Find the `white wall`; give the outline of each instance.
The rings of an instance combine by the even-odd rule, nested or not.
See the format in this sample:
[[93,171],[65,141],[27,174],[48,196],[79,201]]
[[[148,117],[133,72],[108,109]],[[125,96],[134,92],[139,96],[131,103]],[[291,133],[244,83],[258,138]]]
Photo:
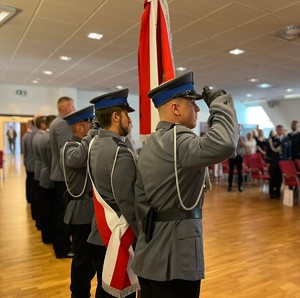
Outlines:
[[[91,99],[102,94],[107,93],[102,91],[92,91],[78,90],[74,88],[50,88],[35,86],[0,84],[0,114],[30,115],[39,114],[57,114],[56,103],[58,98],[62,96],[69,96],[74,99],[76,108],[80,109],[88,106]],[[300,121],[299,113],[300,109],[300,99],[291,99],[279,102],[275,102],[275,106],[271,106],[266,103],[259,103],[263,108],[274,125],[281,124],[290,131],[290,121],[295,120]],[[132,135],[136,143],[140,144],[139,129],[139,104],[138,95],[129,94],[128,100],[130,104],[136,111],[131,114],[133,125]],[[264,119],[260,119],[255,114],[249,117],[247,110],[250,105],[236,101],[235,105],[237,112],[238,122],[244,124],[258,124]],[[205,103],[202,100],[198,102],[200,109],[200,113],[198,118],[198,122],[202,122],[207,121],[209,114]],[[26,96],[21,96],[16,94],[16,90],[27,90]],[[199,125],[194,131],[199,135]]]

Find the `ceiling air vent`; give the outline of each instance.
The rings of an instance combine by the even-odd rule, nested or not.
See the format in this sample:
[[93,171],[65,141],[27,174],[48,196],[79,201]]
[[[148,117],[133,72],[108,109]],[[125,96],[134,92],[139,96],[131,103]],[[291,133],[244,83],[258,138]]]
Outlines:
[[276,32],[276,36],[277,36],[286,40],[291,41],[296,39],[300,37],[300,25],[291,25],[289,26],[288,26],[279,30]]

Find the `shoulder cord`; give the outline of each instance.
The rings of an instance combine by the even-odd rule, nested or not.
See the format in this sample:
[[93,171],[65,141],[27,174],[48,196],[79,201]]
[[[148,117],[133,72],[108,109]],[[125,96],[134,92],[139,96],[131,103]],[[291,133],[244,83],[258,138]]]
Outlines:
[[[113,176],[116,163],[119,151],[119,150],[121,146],[118,146],[117,150],[116,151],[113,164],[111,174],[111,187],[113,196],[115,200],[116,200],[114,188],[113,183]],[[126,147],[127,149],[131,154],[133,158],[133,160],[135,163],[136,165],[134,153],[128,148]]]
[[279,146],[276,148],[274,147],[272,139],[270,137],[269,141],[270,147],[273,152],[277,153],[281,151],[281,146]]
[[206,173],[205,171],[203,182],[201,188],[201,189],[195,203],[192,207],[186,207],[183,203],[180,192],[178,177],[177,164],[177,144],[176,135],[177,137],[176,130],[176,126],[175,124],[173,132],[174,134],[174,160],[175,176],[177,192],[180,204],[183,209],[187,211],[193,210],[197,206],[199,202],[204,188],[205,178]]
[[[67,189],[67,190],[72,197],[77,198],[83,195],[84,192],[86,187],[87,181],[88,171],[86,170],[85,180],[84,183],[82,191],[78,195],[74,195],[69,188],[68,181],[67,183],[67,178],[65,168],[64,156],[65,154],[65,149],[68,142],[66,142],[62,150],[62,163],[63,171],[65,182]],[[81,144],[81,143],[73,141],[79,145]]]

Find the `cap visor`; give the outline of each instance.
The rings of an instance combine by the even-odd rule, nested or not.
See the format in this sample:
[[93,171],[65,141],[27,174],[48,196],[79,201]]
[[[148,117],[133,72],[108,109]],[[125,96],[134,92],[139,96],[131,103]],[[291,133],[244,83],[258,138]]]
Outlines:
[[192,95],[187,95],[183,96],[183,98],[187,98],[197,100],[203,99],[203,96],[199,94],[190,94]]
[[128,106],[122,108],[126,109],[130,114],[130,112],[134,112],[135,110],[128,105]]

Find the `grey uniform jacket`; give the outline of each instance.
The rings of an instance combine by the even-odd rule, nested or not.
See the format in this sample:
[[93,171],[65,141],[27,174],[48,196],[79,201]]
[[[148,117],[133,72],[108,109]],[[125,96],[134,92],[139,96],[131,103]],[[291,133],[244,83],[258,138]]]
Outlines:
[[[99,130],[98,134],[95,138],[90,150],[90,172],[96,188],[102,197],[116,212],[119,216],[122,214],[130,225],[136,235],[138,232],[135,215],[134,206],[134,186],[136,178],[136,163],[134,158],[124,143],[118,135],[108,130]],[[114,199],[111,183],[111,174],[116,151],[119,145],[120,148],[112,179],[115,197]]]
[[38,147],[39,154],[41,158],[41,167],[40,178],[39,183],[40,187],[47,188],[53,188],[54,186],[53,181],[50,180],[51,159],[50,138],[49,131],[47,131],[40,137]]
[[34,158],[34,179],[37,181],[41,180],[40,179],[40,175],[42,166],[42,162],[39,150],[38,149],[39,144],[41,136],[46,132],[44,131],[40,130],[33,136],[32,143]]
[[83,194],[77,198],[73,198],[70,195],[70,200],[67,206],[64,218],[64,222],[67,224],[91,224],[93,216],[92,187],[90,180],[87,173],[87,165],[88,147],[91,137],[88,136],[82,139],[75,136],[72,136],[71,140],[66,143],[65,150],[61,152],[61,159],[64,158],[64,163],[61,162],[62,167],[65,171],[67,181],[66,182],[71,193],[77,196],[84,190]]
[[95,245],[101,246],[105,246],[103,240],[101,239],[99,231],[97,225],[95,215],[94,216],[92,221],[91,232],[87,240],[87,242]]
[[32,144],[32,136],[31,138],[32,133],[31,131],[27,131],[24,135],[22,139],[22,144],[24,161],[24,165],[26,169],[26,171],[30,172],[34,172],[34,160]]
[[62,171],[60,165],[60,151],[63,146],[70,138],[72,134],[70,126],[67,123],[62,117],[61,115],[58,115],[58,117],[54,119],[50,125],[49,129],[50,133],[50,146],[52,155],[50,179],[53,181],[64,181],[64,179]]
[[[202,230],[202,219],[187,219],[167,222],[156,222],[153,233],[153,237],[147,244],[143,233],[138,237],[133,264],[133,270],[138,276],[152,280],[163,281],[176,279],[189,280],[198,280],[204,278],[204,264]],[[183,202],[186,207],[190,207],[194,205],[202,187],[206,166],[221,162],[234,154],[237,142],[237,119],[231,96],[227,94],[214,100],[211,104],[210,115],[208,122],[209,129],[205,136],[200,138],[189,129],[181,125],[176,125],[177,133],[177,166],[180,191]],[[135,189],[136,195],[136,204],[141,201],[146,201],[156,207],[158,211],[172,209],[183,210],[180,205],[176,187],[174,166],[173,141],[174,124],[167,122],[159,122],[156,130],[141,150],[138,161],[138,175]],[[203,194],[197,207],[202,208]]]

